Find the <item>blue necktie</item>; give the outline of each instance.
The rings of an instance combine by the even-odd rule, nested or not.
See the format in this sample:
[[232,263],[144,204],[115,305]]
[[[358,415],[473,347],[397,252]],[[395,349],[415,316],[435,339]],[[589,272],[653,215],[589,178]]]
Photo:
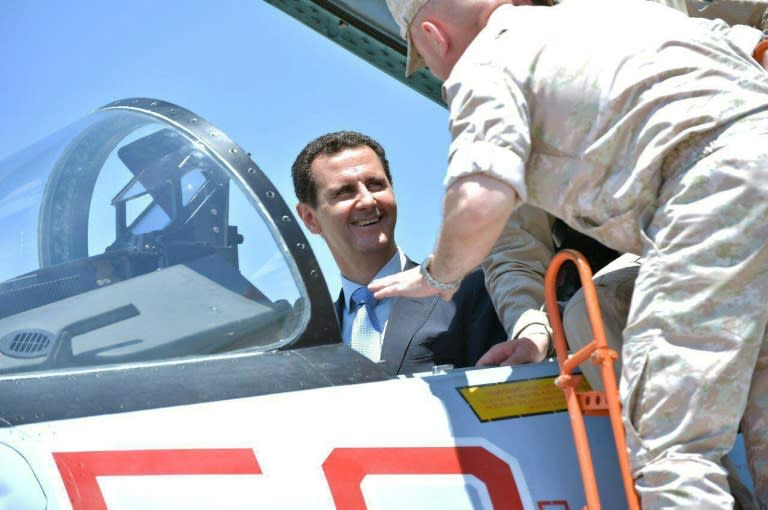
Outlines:
[[364,306],[372,326],[376,331],[380,333],[382,329],[376,316],[374,309],[378,302],[373,295],[368,289],[367,287],[360,287],[354,291],[351,297],[353,304],[357,307]]
[[350,346],[373,361],[379,361],[381,352],[381,326],[375,313],[374,309],[378,302],[370,291],[365,287],[360,287],[352,294],[351,299],[353,304],[356,308],[357,312],[353,321],[351,339]]

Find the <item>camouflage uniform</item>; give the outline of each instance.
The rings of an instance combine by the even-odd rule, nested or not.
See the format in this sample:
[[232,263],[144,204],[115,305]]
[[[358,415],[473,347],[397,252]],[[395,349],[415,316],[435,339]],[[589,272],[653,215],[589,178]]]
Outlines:
[[[727,38],[729,27],[721,22],[700,20],[642,1],[611,2],[583,0],[546,8],[499,7],[446,79],[445,92],[451,111],[452,142],[446,186],[464,174],[485,173],[511,184],[522,201],[544,210],[615,250],[643,255],[624,338],[621,393],[633,469],[644,508],[721,508],[733,505],[720,459],[730,450],[743,414],[745,439],[758,493],[765,495],[768,439],[760,431],[768,430],[768,355],[764,338],[768,316],[768,164],[764,149],[768,143],[768,77],[759,65]],[[630,17],[632,25],[619,22]]]
[[[491,253],[483,263],[486,285],[510,339],[538,334],[551,335],[547,316],[543,310],[543,281],[544,273],[554,252],[551,230],[554,218],[541,209],[525,206],[515,211]],[[747,25],[768,31],[768,0],[650,0],[676,9],[693,17],[720,18],[732,25]],[[738,30],[732,31],[729,36],[746,51],[750,53],[760,36],[740,26]],[[578,331],[590,331],[587,319],[580,323],[574,313],[568,317],[564,316],[567,332],[569,324]],[[606,324],[620,333],[626,322],[626,309],[617,324]],[[625,305],[616,305],[627,308],[634,278],[632,282],[621,284],[630,288]],[[613,274],[602,277],[613,279],[618,275]],[[618,289],[610,290],[606,292],[624,292]],[[615,345],[616,351],[620,352],[620,345]],[[580,299],[582,295],[578,294],[574,298]],[[621,338],[619,333],[614,338]]]
[[[622,339],[623,331],[626,326],[630,303],[641,258],[632,254],[624,254],[594,274],[593,281],[600,305],[607,346],[619,355],[614,364],[619,379],[622,362],[621,353],[623,344]],[[571,351],[577,351],[593,341],[594,336],[587,312],[584,293],[579,290],[568,302],[562,314],[563,329]],[[588,362],[582,363],[579,367],[588,380],[592,388],[599,390],[603,389],[599,366]]]
[[[732,25],[740,24],[756,27],[765,32],[768,28],[768,18],[766,18],[766,9],[768,9],[768,0],[685,0],[684,3],[690,16],[712,19],[722,19]],[[682,0],[654,0],[660,3],[678,2]]]
[[549,336],[551,332],[547,315],[543,310],[544,296],[544,275],[554,252],[552,233],[553,217],[542,210],[524,204],[512,214],[491,253],[482,264],[487,288],[499,317],[506,330],[509,340],[539,334]]
[[[717,502],[715,490],[700,480],[716,481],[716,474],[699,457],[713,462],[725,454],[733,443],[740,419],[744,416],[743,429],[759,498],[766,503],[766,467],[755,464],[767,460],[765,432],[768,426],[768,345],[764,338],[768,314],[765,304],[768,294],[768,155],[765,150],[768,136],[738,130],[729,141],[721,137],[702,137],[664,165],[666,180],[659,192],[660,204],[645,232],[648,237],[624,334],[622,399],[628,409],[627,434],[638,475],[642,477],[643,485],[656,486],[671,483],[670,474],[685,465],[686,475],[700,479],[687,483],[689,499]],[[768,128],[768,115],[762,115],[754,126],[757,133]],[[729,501],[723,498],[716,507],[723,508]],[[679,426],[669,435],[672,422]]]

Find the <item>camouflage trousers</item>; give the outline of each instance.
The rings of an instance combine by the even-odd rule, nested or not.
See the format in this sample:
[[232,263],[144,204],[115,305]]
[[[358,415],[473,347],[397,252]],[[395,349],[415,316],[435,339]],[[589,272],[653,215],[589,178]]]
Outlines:
[[623,362],[620,390],[630,458],[643,508],[729,508],[733,503],[720,459],[732,448],[741,421],[750,466],[760,500],[768,503],[768,352],[766,333],[768,318],[768,149],[767,116],[762,114],[686,142],[665,160],[656,208],[643,230],[643,258],[633,292],[622,350]]
[[[606,340],[609,347],[620,355],[614,364],[618,381],[621,370],[622,333],[626,325],[634,284],[638,274],[641,258],[631,254],[625,254],[613,261],[594,275],[593,281],[600,305]],[[594,337],[587,313],[587,309],[583,292],[579,290],[568,302],[562,316],[563,327],[570,347],[573,352],[592,342]],[[756,510],[760,508],[752,491],[729,455],[720,460],[727,473],[729,489],[736,502],[734,508],[741,510]],[[588,380],[593,389],[603,390],[599,366],[586,362],[579,367]]]

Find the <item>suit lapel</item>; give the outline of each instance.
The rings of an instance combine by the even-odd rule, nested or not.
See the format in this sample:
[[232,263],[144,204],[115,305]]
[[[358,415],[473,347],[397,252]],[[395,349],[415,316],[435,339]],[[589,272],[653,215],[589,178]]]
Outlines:
[[[428,318],[431,310],[439,296],[418,299],[403,297],[394,298],[383,340],[381,357],[387,369],[392,373],[397,373],[402,365],[409,347],[415,335],[421,328]],[[418,265],[408,258],[405,266],[406,270]]]
[[343,290],[341,290],[337,299],[334,303],[334,307],[336,314],[337,321],[341,327],[341,319],[343,315],[345,303],[344,302],[344,295]]

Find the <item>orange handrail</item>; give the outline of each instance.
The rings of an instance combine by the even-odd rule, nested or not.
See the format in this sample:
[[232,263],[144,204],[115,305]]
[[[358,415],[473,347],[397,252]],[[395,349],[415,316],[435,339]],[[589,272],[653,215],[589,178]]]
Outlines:
[[[589,264],[584,256],[577,251],[567,249],[559,252],[552,259],[545,275],[545,298],[560,370],[556,383],[564,392],[570,418],[587,504],[585,508],[589,510],[601,510],[599,494],[583,418],[583,414],[605,414],[606,409],[611,422],[618,459],[629,510],[636,510],[640,508],[631,473],[617,385],[613,367],[617,354],[607,346],[602,318]],[[580,277],[588,314],[594,337],[593,341],[569,356],[556,294],[557,274],[562,264],[570,260],[576,265]],[[579,392],[575,389],[580,379],[572,376],[573,369],[588,359],[600,365],[604,392]]]

